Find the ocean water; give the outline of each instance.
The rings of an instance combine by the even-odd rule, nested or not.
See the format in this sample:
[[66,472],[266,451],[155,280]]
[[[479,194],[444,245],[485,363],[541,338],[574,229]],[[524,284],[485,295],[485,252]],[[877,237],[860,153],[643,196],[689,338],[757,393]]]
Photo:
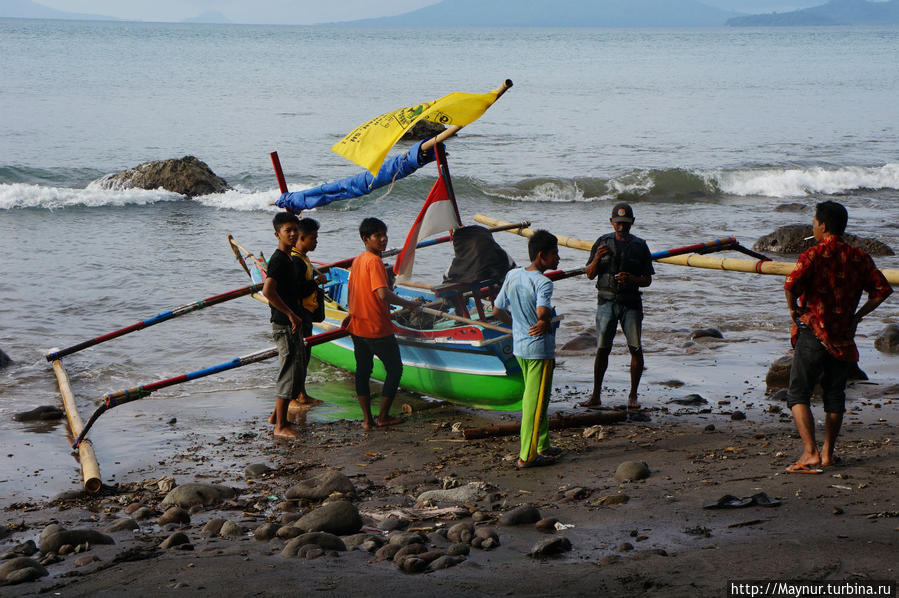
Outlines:
[[[248,248],[269,252],[276,246],[270,224],[278,192],[267,153],[277,149],[292,190],[353,174],[359,169],[328,150],[344,134],[371,116],[457,91],[484,92],[511,78],[515,86],[480,119],[447,144],[462,220],[481,213],[588,240],[608,231],[609,208],[621,198],[633,203],[637,218],[634,230],[654,251],[735,234],[745,245],[784,224],[810,223],[815,202],[835,198],[850,209],[850,232],[899,245],[899,28],[857,28],[664,30],[540,29],[407,30],[0,20],[0,346],[16,363],[0,372],[0,429],[6,450],[0,457],[0,494],[12,497],[50,496],[79,482],[63,426],[29,426],[10,420],[13,413],[60,401],[45,353],[138,321],[162,311],[247,284],[225,241],[229,232]],[[644,403],[659,407],[675,396],[698,392],[714,403],[725,397],[761,418],[766,367],[790,347],[781,278],[659,266],[645,297],[647,370],[641,390]],[[91,433],[106,481],[138,476],[188,446],[248,430],[262,433],[273,393],[274,365],[262,363],[165,390],[102,416]],[[271,346],[266,307],[242,298],[104,344],[64,359],[84,418],[104,394],[205,367]],[[326,261],[352,256],[361,250],[355,230],[362,218],[375,214],[390,224],[391,246],[400,245],[435,175],[428,166],[389,192],[334,204],[311,214],[323,224],[316,258]],[[227,193],[188,200],[164,191],[108,191],[91,184],[100,177],[149,160],[196,155],[235,188]],[[886,323],[899,321],[899,301],[891,297],[860,329],[861,367],[880,385],[899,383],[899,359],[875,352],[872,338]],[[564,318],[559,345],[593,326],[595,292],[582,278],[556,284],[556,302]],[[591,389],[592,357],[589,351],[560,353],[558,407],[565,408]],[[310,375],[317,394],[352,398],[350,377],[318,364]],[[606,380],[608,403],[622,402],[626,396],[627,358],[620,338]],[[449,247],[417,252],[416,277],[434,282],[450,261]],[[726,341],[685,346],[692,328],[721,328]],[[526,241],[505,233],[498,238],[518,262],[526,262]],[[561,268],[582,266],[586,254],[563,248]],[[899,268],[899,257],[877,257],[880,267]],[[660,383],[674,378],[685,384],[675,391]],[[310,417],[340,417],[326,408]]]

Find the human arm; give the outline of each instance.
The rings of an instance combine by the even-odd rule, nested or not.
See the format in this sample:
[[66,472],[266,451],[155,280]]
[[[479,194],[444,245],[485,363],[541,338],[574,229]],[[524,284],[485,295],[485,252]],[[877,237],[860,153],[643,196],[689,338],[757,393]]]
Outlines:
[[792,321],[797,324],[800,322],[800,319],[805,310],[805,309],[798,305],[798,295],[794,292],[792,288],[785,288],[785,294],[789,312]]
[[512,319],[510,314],[506,310],[498,308],[494,304],[493,314],[496,319],[503,323],[508,325],[512,325]]
[[585,267],[585,273],[588,279],[593,280],[600,272],[600,259],[611,252],[607,245],[601,244],[597,241],[594,245],[590,258]]
[[273,307],[285,314],[289,319],[291,328],[291,332],[295,333],[300,329],[302,322],[301,318],[285,303],[277,291],[277,281],[274,277],[268,276],[264,282],[262,291],[263,295]]
[[647,287],[651,285],[652,279],[651,275],[644,274],[644,275],[633,274],[628,272],[619,272],[614,277],[617,282],[622,285],[634,285],[640,287]]
[[419,310],[423,301],[412,301],[399,296],[387,287],[380,287],[374,291],[381,300],[390,305],[400,305],[414,312]]
[[537,315],[537,322],[528,329],[529,336],[538,337],[543,335],[552,330],[552,320],[553,314],[552,309],[544,306],[538,306],[536,311]]

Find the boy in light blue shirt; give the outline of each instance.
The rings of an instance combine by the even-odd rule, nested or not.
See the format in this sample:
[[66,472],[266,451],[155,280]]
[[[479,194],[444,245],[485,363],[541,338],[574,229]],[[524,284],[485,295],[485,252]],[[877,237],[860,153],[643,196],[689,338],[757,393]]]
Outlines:
[[555,363],[555,334],[552,320],[554,311],[551,302],[553,283],[542,273],[559,266],[558,239],[546,230],[539,230],[529,239],[528,248],[531,264],[524,268],[516,268],[507,273],[501,289],[494,301],[494,314],[500,321],[511,323],[513,332],[513,352],[522,370],[524,381],[522,401],[521,445],[517,468],[523,468],[552,464],[562,450],[550,445],[547,412]]

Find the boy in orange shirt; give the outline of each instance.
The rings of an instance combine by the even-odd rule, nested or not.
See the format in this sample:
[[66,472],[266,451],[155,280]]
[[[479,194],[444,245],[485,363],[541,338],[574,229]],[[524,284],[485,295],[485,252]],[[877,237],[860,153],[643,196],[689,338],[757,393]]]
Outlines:
[[352,337],[356,362],[355,381],[357,397],[363,412],[363,428],[369,430],[376,426],[371,411],[371,394],[369,385],[375,354],[381,359],[386,371],[379,414],[376,423],[380,427],[401,423],[403,418],[390,418],[389,410],[396,394],[402,373],[402,363],[390,313],[389,305],[400,305],[417,312],[420,304],[398,296],[390,288],[381,255],[386,248],[388,240],[386,224],[377,218],[367,218],[360,224],[359,232],[366,250],[353,260],[348,283],[348,299],[349,315],[344,323]]

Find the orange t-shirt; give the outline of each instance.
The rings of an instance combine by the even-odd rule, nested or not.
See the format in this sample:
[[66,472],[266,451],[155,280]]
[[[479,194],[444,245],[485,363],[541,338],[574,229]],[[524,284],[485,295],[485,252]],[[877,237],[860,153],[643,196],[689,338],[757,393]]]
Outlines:
[[366,251],[354,259],[351,267],[348,285],[350,321],[347,328],[352,335],[367,338],[379,338],[391,335],[395,332],[389,313],[389,307],[375,292],[380,288],[389,287],[384,264],[378,256],[371,252]]

